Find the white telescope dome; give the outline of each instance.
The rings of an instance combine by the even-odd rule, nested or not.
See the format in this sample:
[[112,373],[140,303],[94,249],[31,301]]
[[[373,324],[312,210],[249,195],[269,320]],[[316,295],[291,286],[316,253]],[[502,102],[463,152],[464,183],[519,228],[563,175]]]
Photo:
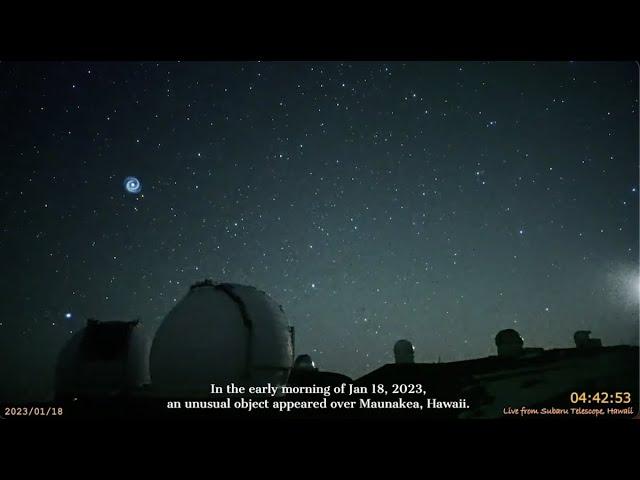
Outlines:
[[138,321],[124,322],[101,322],[90,319],[85,327],[71,337],[59,354],[56,369],[55,382],[56,398],[62,399],[117,396],[130,394],[141,387],[150,383],[149,368],[149,357],[150,341]]
[[162,322],[155,335],[151,350],[150,363],[153,391],[158,395],[210,396],[211,384],[223,386],[233,383],[246,386],[271,384],[280,385],[285,384],[292,366],[293,350],[293,330],[289,326],[282,308],[265,293],[250,286],[224,283],[216,284],[208,279],[192,286],[186,296],[177,303]]

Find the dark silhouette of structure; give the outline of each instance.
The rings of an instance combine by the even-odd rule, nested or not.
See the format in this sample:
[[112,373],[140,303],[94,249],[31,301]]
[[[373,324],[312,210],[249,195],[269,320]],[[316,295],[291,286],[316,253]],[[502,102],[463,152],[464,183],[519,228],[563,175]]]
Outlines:
[[294,369],[299,370],[312,371],[316,371],[318,370],[315,364],[310,355],[306,354],[302,354],[297,357],[294,363]]
[[576,347],[580,349],[587,348],[594,348],[601,347],[602,343],[600,339],[591,339],[590,337],[591,331],[582,330],[580,331],[576,331],[574,335],[574,339]]
[[413,344],[409,341],[405,339],[397,341],[394,346],[394,356],[396,364],[413,363],[415,362],[414,358],[414,354],[415,350]]
[[513,329],[506,329],[500,331],[495,338],[495,343],[497,347],[498,356],[503,357],[516,357],[522,354],[524,342],[519,333]]

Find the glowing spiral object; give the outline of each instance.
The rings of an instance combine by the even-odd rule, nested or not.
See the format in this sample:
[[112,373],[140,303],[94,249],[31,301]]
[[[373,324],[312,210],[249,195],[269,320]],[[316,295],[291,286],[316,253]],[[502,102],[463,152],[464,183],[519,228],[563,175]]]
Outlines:
[[126,178],[124,182],[124,186],[127,192],[132,194],[136,194],[140,192],[141,190],[141,184],[139,180],[135,177],[130,176]]

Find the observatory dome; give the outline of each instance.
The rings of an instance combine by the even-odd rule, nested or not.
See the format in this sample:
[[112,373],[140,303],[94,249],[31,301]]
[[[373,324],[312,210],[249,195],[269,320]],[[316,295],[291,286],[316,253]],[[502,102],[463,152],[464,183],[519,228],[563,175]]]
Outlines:
[[495,342],[498,350],[498,356],[505,357],[515,357],[521,354],[523,350],[524,340],[516,330],[512,329],[506,329],[499,331],[495,338]]
[[414,354],[415,350],[413,345],[410,341],[405,339],[401,339],[396,342],[394,346],[394,353],[395,363],[414,363]]
[[56,367],[55,380],[56,398],[60,399],[115,396],[127,394],[150,383],[149,372],[149,354],[150,342],[138,321],[122,322],[115,321],[101,322],[90,318],[84,328],[71,337],[59,354]]
[[294,369],[302,370],[317,371],[318,369],[310,355],[306,354],[302,354],[297,357],[294,364]]
[[282,308],[265,293],[250,286],[225,283],[216,284],[209,280],[193,284],[185,297],[178,302],[168,314],[156,332],[151,349],[150,363],[153,391],[160,395],[209,396],[210,384],[225,385],[232,383],[239,385],[280,385],[285,384],[292,366],[293,352],[293,329],[289,326]]

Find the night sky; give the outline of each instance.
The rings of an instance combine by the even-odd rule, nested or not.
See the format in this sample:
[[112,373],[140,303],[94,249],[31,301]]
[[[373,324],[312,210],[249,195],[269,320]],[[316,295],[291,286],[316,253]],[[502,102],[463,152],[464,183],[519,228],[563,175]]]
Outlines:
[[[574,330],[588,329],[605,344],[638,344],[638,131],[638,65],[634,63],[530,62],[240,62],[228,63],[108,62],[0,63],[0,292],[0,398],[40,398],[49,394],[57,349],[91,317],[101,320],[131,320],[139,317],[152,331],[193,282],[205,279],[255,285],[281,303],[296,331],[296,353],[310,353],[320,368],[357,377],[392,360],[393,343],[402,337],[414,341],[417,362],[449,361],[495,354],[494,336],[501,328],[517,328],[527,347],[572,347]],[[124,182],[130,175],[140,180],[141,192],[127,193]]]

